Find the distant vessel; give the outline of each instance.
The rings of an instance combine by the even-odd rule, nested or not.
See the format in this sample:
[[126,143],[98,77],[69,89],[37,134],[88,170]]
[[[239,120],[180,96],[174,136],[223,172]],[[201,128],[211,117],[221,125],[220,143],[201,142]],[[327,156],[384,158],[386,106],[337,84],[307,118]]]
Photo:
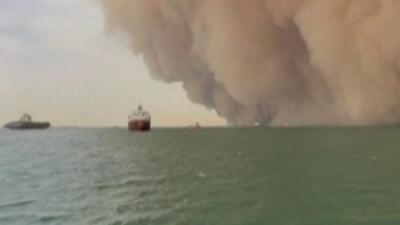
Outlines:
[[141,105],[139,105],[137,111],[133,112],[129,117],[129,130],[132,131],[147,131],[151,130],[151,116],[149,112],[145,111]]
[[50,123],[46,122],[33,122],[31,116],[27,114],[24,114],[19,121],[9,123],[4,126],[5,128],[17,130],[21,130],[38,129],[46,129],[50,127]]
[[197,122],[193,125],[188,125],[187,128],[194,129],[200,129],[201,127],[200,123],[198,122]]

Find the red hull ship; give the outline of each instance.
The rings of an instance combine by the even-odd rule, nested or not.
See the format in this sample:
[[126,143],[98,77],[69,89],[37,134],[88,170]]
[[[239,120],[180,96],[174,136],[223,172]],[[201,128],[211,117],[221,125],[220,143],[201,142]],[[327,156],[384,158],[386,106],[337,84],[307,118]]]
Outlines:
[[150,131],[151,129],[151,117],[150,113],[146,112],[140,104],[136,112],[132,113],[130,117],[129,118],[129,122],[128,127],[130,131]]

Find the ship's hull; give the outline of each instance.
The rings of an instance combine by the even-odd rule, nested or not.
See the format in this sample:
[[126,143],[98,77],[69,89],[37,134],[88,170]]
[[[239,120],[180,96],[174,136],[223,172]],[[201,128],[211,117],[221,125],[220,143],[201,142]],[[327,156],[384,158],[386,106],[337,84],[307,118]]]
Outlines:
[[129,130],[132,131],[150,131],[151,129],[151,121],[145,120],[134,120],[129,122]]
[[46,129],[50,127],[50,123],[46,122],[23,122],[20,121],[16,122],[12,122],[10,123],[5,125],[4,127],[8,129],[19,130],[27,130],[42,129]]

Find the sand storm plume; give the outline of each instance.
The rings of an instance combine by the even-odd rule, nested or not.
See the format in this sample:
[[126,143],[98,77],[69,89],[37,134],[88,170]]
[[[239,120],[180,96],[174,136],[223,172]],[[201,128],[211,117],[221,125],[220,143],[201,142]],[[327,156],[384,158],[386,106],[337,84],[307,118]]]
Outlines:
[[232,125],[273,124],[289,123],[295,125],[366,125],[391,124],[400,122],[400,1],[395,0],[216,0],[101,0],[110,27],[128,35],[132,52],[143,57],[153,77],[166,82],[181,82],[190,99],[194,102],[215,110]]

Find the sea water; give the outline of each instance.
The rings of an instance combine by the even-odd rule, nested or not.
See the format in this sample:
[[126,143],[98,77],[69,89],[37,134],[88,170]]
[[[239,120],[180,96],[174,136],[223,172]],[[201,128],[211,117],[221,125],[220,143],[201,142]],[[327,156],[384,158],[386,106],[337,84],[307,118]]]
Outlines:
[[252,128],[244,129],[156,129],[148,133],[132,133],[124,129],[78,129],[55,128],[42,131],[16,131],[0,130],[0,225],[89,225],[93,224],[108,225],[344,225],[400,225],[400,128],[305,128],[283,129]]

